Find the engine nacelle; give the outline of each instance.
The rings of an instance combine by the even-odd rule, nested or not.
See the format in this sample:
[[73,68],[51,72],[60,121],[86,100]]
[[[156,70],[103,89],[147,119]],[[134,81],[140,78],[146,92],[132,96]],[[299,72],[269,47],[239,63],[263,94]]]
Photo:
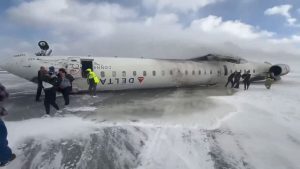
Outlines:
[[280,76],[288,74],[290,71],[290,67],[288,65],[284,64],[278,64],[276,65],[272,65],[269,70],[269,72],[272,72],[276,78],[277,75],[278,76]]

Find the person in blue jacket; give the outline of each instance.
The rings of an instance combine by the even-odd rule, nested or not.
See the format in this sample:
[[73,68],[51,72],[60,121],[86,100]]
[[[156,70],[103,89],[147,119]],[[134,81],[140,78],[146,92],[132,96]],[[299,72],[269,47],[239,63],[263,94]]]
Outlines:
[[[7,129],[3,120],[2,119],[3,116],[7,115],[7,113],[6,109],[1,106],[0,107],[0,167],[4,166],[8,163],[16,158],[16,155],[12,153],[12,150],[8,147],[7,134]],[[6,98],[8,97],[8,93],[6,91],[4,86],[0,83],[0,100],[1,102]]]

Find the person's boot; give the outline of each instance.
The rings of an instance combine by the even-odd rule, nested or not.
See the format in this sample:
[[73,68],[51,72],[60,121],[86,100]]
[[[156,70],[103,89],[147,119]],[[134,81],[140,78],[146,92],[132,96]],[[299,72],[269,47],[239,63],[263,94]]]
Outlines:
[[11,159],[8,161],[12,161],[16,158],[16,154],[13,153],[11,156]]
[[5,163],[1,162],[0,163],[0,167],[2,167],[6,166],[9,162],[13,161],[16,157],[16,155],[14,154],[12,154],[9,161]]

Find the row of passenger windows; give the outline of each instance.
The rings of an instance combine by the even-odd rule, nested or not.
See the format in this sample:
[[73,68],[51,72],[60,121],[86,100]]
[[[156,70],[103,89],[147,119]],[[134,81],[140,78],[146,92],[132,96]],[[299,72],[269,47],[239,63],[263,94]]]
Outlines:
[[[173,75],[175,72],[172,70],[171,70],[168,72],[164,71],[166,70],[162,70],[161,73],[162,76],[165,76],[167,72],[168,74],[169,72],[169,75]],[[200,70],[198,70],[197,74],[199,75],[203,74],[202,73],[206,75],[207,73],[205,69],[203,72]],[[116,77],[117,76],[117,72],[116,71],[112,71],[112,77]],[[122,73],[121,71],[122,77],[126,77],[126,71],[122,71]],[[105,72],[103,71],[100,72],[101,77],[105,77]],[[152,76],[156,76],[156,74],[157,74],[155,70],[152,71]],[[142,72],[143,76],[147,76],[147,71],[144,71]],[[184,73],[185,75],[189,75],[189,71],[187,70],[185,70]],[[137,76],[137,72],[135,71],[133,71],[132,74],[133,76]],[[192,75],[196,75],[196,71],[194,69],[191,73]],[[176,72],[179,74],[183,73],[179,70]],[[213,74],[213,71],[211,70],[210,69],[209,74]],[[221,74],[221,71],[217,71],[217,73]],[[233,73],[233,70],[230,70],[230,73]],[[246,73],[246,70],[244,70],[244,73]],[[253,73],[255,73],[255,70],[253,70]],[[240,70],[241,72],[243,71],[241,70]]]

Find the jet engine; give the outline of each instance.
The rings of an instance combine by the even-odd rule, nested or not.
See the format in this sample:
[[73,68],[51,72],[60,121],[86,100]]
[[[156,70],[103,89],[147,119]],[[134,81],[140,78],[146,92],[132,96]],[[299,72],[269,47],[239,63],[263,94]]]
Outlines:
[[269,70],[269,72],[273,73],[275,77],[276,77],[288,74],[290,71],[290,67],[288,65],[284,64],[275,64],[277,65],[272,65]]

